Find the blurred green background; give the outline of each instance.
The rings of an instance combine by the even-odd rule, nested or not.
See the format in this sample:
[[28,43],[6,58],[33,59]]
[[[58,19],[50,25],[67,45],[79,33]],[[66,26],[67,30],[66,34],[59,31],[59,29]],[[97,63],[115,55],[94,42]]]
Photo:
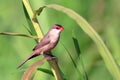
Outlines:
[[[67,80],[86,80],[82,77],[84,76],[84,71],[86,71],[89,80],[113,80],[112,76],[110,74],[105,66],[105,65],[98,51],[96,46],[93,42],[78,26],[73,20],[66,15],[60,12],[50,9],[45,9],[38,18],[40,24],[44,33],[46,33],[50,27],[51,26],[57,23],[63,25],[65,29],[62,33],[60,41],[57,47],[53,50],[53,54],[58,57],[59,65],[64,75]],[[103,40],[111,52],[113,56],[119,65],[120,65],[120,31],[119,32],[120,26],[120,21],[119,23],[120,15],[120,1],[118,0],[74,0],[76,1],[70,0],[30,0],[31,5],[34,11],[35,10],[39,8],[39,7],[44,5],[45,4],[58,4],[64,6],[73,10],[85,18],[100,35]],[[26,68],[30,66],[33,62],[41,58],[41,56],[31,60],[24,65],[21,69],[16,69],[17,66],[31,53],[33,48],[36,44],[34,40],[30,38],[0,35],[0,80],[20,80],[21,77]],[[1,0],[0,3],[0,32],[13,32],[20,33],[29,34],[29,33],[25,27],[29,28],[23,9],[22,2],[22,0]],[[35,75],[34,80],[56,80],[52,76],[43,72],[39,71],[37,71]],[[78,60],[75,59],[78,57],[72,37],[77,38],[81,53]],[[74,66],[65,48],[70,52],[70,53],[75,61],[79,69],[81,74],[80,75]],[[43,66],[39,66],[46,69],[50,69],[50,65],[46,62]],[[62,44],[66,47],[64,48]]]

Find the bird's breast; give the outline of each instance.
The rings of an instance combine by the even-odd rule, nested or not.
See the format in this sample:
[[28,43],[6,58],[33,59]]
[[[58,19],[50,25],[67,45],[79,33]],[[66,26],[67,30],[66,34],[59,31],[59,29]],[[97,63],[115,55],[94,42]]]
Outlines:
[[59,35],[52,35],[50,38],[51,41],[49,42],[53,42],[53,43],[58,41],[59,39]]

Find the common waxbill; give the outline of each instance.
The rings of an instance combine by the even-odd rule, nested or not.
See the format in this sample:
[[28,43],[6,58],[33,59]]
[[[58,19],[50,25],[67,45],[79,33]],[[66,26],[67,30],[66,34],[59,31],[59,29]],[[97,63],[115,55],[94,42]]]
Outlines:
[[18,67],[19,68],[26,62],[32,58],[38,56],[42,54],[46,54],[54,48],[57,44],[59,40],[61,31],[65,29],[60,25],[59,24],[55,24],[47,33],[40,41],[34,48],[33,51],[29,56],[29,57],[24,60]]

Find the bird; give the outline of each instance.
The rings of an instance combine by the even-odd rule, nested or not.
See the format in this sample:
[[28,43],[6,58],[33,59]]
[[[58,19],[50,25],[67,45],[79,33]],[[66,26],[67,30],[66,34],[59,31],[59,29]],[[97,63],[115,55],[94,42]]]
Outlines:
[[29,60],[33,58],[42,54],[48,54],[57,44],[59,40],[61,31],[65,30],[64,29],[64,27],[60,26],[62,25],[56,24],[55,25],[51,27],[47,33],[45,35],[38,43],[33,49],[32,53],[16,68],[19,68]]

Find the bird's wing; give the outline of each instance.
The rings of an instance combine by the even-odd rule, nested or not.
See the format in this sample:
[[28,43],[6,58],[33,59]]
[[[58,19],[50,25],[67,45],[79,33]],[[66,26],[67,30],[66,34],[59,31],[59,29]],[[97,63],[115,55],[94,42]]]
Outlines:
[[49,35],[47,35],[42,39],[41,40],[33,49],[34,50],[35,50],[44,46],[50,43],[50,40]]

